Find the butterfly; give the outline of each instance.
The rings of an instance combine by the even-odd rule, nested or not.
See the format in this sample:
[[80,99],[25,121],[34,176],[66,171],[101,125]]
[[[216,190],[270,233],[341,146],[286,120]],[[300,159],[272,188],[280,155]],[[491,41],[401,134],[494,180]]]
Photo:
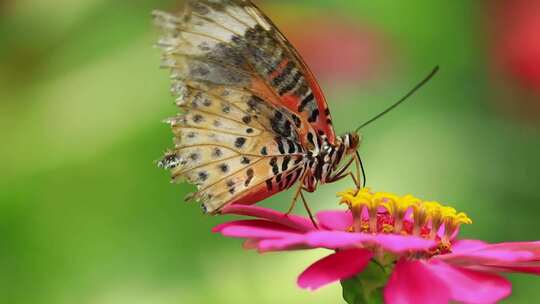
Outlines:
[[[153,14],[155,22],[162,32],[158,45],[162,50],[162,68],[170,69],[172,82],[171,92],[177,97],[176,104],[184,113],[167,120],[173,130],[175,145],[159,163],[160,167],[171,170],[174,182],[187,181],[196,185],[198,190],[187,198],[201,202],[204,212],[215,214],[229,204],[252,204],[299,184],[289,212],[300,197],[309,212],[303,192],[314,192],[320,184],[331,183],[350,176],[359,189],[361,185],[361,164],[358,149],[361,139],[357,131],[336,137],[326,99],[313,74],[298,52],[265,14],[249,0],[192,0],[187,2],[185,11],[179,15],[155,10]],[[357,165],[355,174],[350,168],[353,164]]]
[[[158,44],[162,49],[162,67],[171,69],[172,93],[177,96],[177,106],[185,112],[168,120],[175,135],[175,148],[169,151],[159,163],[161,167],[171,170],[173,181],[187,181],[197,185],[198,191],[188,197],[202,202],[203,211],[214,214],[229,204],[253,204],[293,186],[297,182],[301,182],[293,202],[300,197],[305,201],[302,191],[314,192],[319,184],[330,183],[352,175],[347,170],[355,160],[360,138],[355,132],[336,137],[325,97],[313,74],[297,51],[266,15],[251,2],[246,0],[189,0],[183,13],[177,15],[159,11],[154,12],[155,23],[163,30]],[[342,166],[339,165],[349,154],[354,156]],[[355,183],[359,186],[359,177],[354,177]]]

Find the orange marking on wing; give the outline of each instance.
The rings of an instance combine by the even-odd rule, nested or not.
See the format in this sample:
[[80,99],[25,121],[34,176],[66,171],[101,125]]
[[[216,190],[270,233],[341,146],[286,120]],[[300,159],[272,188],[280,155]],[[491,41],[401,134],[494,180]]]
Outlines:
[[297,112],[296,110],[298,107],[300,102],[300,98],[298,96],[294,95],[285,95],[287,96],[283,96],[281,99],[284,105],[295,112]]
[[251,86],[251,90],[262,99],[270,101],[271,103],[275,105],[279,105],[280,103],[280,98],[275,93],[269,86],[268,83],[260,79],[256,78],[255,77],[252,81]]
[[271,81],[280,75],[285,68],[289,62],[289,61],[286,57],[278,66],[275,70],[275,71],[270,74],[269,77],[269,81]]

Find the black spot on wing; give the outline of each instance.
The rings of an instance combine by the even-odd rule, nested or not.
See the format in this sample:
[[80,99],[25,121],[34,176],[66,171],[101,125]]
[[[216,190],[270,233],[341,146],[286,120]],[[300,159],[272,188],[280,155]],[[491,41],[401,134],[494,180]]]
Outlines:
[[220,171],[223,173],[227,173],[229,171],[229,167],[228,165],[224,163],[223,165],[222,163],[219,167]]
[[281,137],[277,137],[276,140],[276,142],[278,146],[279,151],[281,154],[285,154],[285,150],[283,140]]
[[193,116],[193,121],[196,123],[200,123],[204,121],[204,117],[202,115],[198,114],[197,114]]
[[193,161],[197,161],[201,158],[200,154],[196,153],[193,153],[189,155],[189,158]]
[[309,132],[307,135],[308,142],[313,145],[315,145],[314,137],[313,133]]
[[204,182],[205,181],[208,179],[209,175],[207,172],[203,171],[202,171],[198,173],[199,180]]
[[235,142],[235,147],[240,148],[241,148],[245,145],[246,141],[246,138],[242,137],[238,137]]
[[308,104],[314,101],[314,96],[312,92],[310,94],[303,99],[298,109],[298,112],[303,112],[305,108],[306,108]]
[[221,157],[223,155],[223,151],[219,148],[214,148],[213,152],[212,153],[212,157],[217,158]]
[[234,181],[230,180],[228,180],[227,183],[228,190],[230,194],[234,194],[236,190],[235,188],[235,184]]
[[205,98],[203,101],[203,105],[207,107],[209,107],[212,105],[212,101],[208,98]]
[[253,168],[249,168],[246,173],[246,176],[247,178],[245,182],[245,187],[248,187],[252,180],[253,180],[254,176],[254,172]]
[[301,126],[301,121],[299,117],[298,116],[293,114],[292,116],[294,123],[296,127],[296,128],[300,128]]
[[278,92],[280,96],[282,96],[289,92],[297,86],[299,81],[302,79],[303,80],[302,72],[298,71],[296,73],[288,84],[282,87]]
[[311,115],[308,120],[310,123],[314,123],[317,119],[317,118],[320,114],[319,110],[317,109],[316,109],[312,111]]
[[288,148],[288,153],[291,154],[295,153],[296,151],[296,147],[295,142],[294,142],[291,140],[287,140]]
[[227,105],[226,105],[222,107],[222,112],[226,114],[230,113],[231,111],[231,107]]
[[282,166],[282,171],[286,171],[288,168],[289,164],[291,160],[291,157],[290,156],[286,156],[283,161]]
[[270,179],[266,180],[266,186],[268,190],[268,191],[272,191],[273,189],[273,179]]
[[272,168],[274,174],[278,174],[279,172],[279,168],[277,164],[277,157],[273,157],[270,161],[269,163]]

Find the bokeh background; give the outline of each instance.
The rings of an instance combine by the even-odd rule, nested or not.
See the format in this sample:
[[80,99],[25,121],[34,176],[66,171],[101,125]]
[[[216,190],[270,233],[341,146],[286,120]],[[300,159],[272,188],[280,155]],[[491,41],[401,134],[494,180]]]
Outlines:
[[[190,185],[170,185],[168,173],[157,169],[154,163],[171,144],[171,131],[160,121],[178,112],[168,91],[168,72],[159,69],[159,51],[152,47],[158,35],[151,25],[151,9],[179,10],[183,4],[169,0],[112,1],[108,0],[2,0],[0,10],[0,303],[116,304],[177,303],[276,303],[340,303],[340,288],[337,284],[312,293],[295,288],[296,275],[326,251],[260,255],[240,249],[241,242],[211,234],[211,227],[226,219],[203,216],[198,206],[182,203]],[[386,0],[372,1],[265,1],[257,2],[289,36],[314,69],[329,100],[338,133],[351,130],[397,100],[436,65],[441,65],[441,73],[409,102],[365,130],[361,150],[367,171],[369,185],[375,189],[439,200],[463,210],[474,219],[474,224],[463,229],[463,235],[490,241],[540,240],[539,216],[540,212],[540,6],[537,0],[477,1]],[[507,303],[528,303],[540,299],[539,277],[513,275],[514,293]],[[345,183],[321,187],[316,195],[308,196],[314,209],[337,208],[335,192],[351,185]],[[285,210],[290,202],[291,192],[267,200],[264,204]]]

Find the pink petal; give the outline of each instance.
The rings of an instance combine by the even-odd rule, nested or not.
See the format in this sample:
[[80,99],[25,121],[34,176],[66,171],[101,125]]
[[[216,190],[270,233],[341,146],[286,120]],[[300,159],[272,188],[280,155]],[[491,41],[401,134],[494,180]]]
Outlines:
[[298,235],[296,236],[291,236],[286,238],[274,239],[267,239],[259,241],[257,249],[261,252],[278,251],[288,250],[305,249],[310,249],[314,248],[305,244],[303,235]]
[[488,243],[478,240],[458,240],[452,243],[452,252],[457,253],[463,251],[474,249],[476,249],[484,247]]
[[250,205],[236,205],[232,204],[223,208],[221,214],[230,214],[248,216],[267,220],[273,222],[301,231],[308,231],[316,229],[310,219],[294,215],[287,215],[283,213],[278,212],[271,209]]
[[428,240],[413,236],[406,236],[391,234],[380,234],[376,235],[370,235],[373,239],[373,243],[377,244],[385,249],[395,253],[402,253],[410,251],[422,251],[427,250],[435,246],[436,244],[433,240]]
[[509,281],[499,275],[486,273],[454,267],[442,262],[434,262],[428,265],[431,270],[449,289],[452,300],[466,303],[477,304],[483,304],[494,303],[509,296],[511,292],[511,285]]
[[317,220],[321,227],[325,229],[332,230],[344,231],[348,229],[348,228],[352,226],[353,222],[352,214],[350,212],[340,211],[325,211],[319,212],[316,216]]
[[493,250],[516,251],[527,251],[532,253],[540,259],[540,242],[537,241],[533,242],[511,242],[491,244],[482,241],[476,240],[459,240],[452,244],[452,251],[457,253],[458,252],[467,252],[473,250]]
[[510,267],[503,267],[502,269],[503,271],[512,272],[526,273],[531,274],[540,275],[540,266],[532,267],[534,266],[512,266]]
[[435,242],[416,237],[390,234],[379,234],[357,233],[352,233],[336,231],[316,231],[306,234],[306,244],[311,247],[321,247],[333,249],[357,247],[361,245],[378,245],[387,250],[396,253],[400,253],[418,250],[426,250],[434,246]]
[[540,266],[508,266],[510,267],[502,266],[493,266],[485,265],[487,266],[481,265],[483,266],[472,265],[474,266],[467,266],[466,269],[475,270],[483,272],[491,272],[498,273],[507,272],[526,273],[531,274],[540,275]]
[[384,291],[385,303],[390,304],[447,304],[451,299],[449,290],[443,283],[430,269],[428,265],[421,261],[409,261],[402,259],[397,263]]
[[540,259],[540,241],[535,241],[537,242],[508,242],[504,243],[490,244],[489,247],[491,249],[503,250],[526,251],[533,253],[537,258],[538,259]]
[[347,249],[373,245],[378,245],[388,251],[395,253],[400,253],[412,251],[423,251],[432,248],[435,244],[435,242],[411,236],[407,236],[384,234],[376,235],[364,233],[353,233],[338,231],[316,231],[303,234],[298,234],[294,236],[288,236],[285,240],[284,238],[268,240],[262,240],[259,244],[260,251],[268,251],[287,250],[301,248],[316,248],[339,249]]
[[467,252],[453,253],[444,255],[436,256],[435,259],[442,260],[450,264],[459,265],[499,265],[507,265],[510,263],[516,263],[531,260],[534,256],[532,253],[524,251],[511,251],[484,249],[483,250],[479,250]]
[[530,261],[540,260],[540,242],[534,242],[488,244],[478,241],[470,240],[458,241],[453,244],[451,254],[437,256],[436,259],[443,260],[451,264],[464,266],[487,265],[496,267],[501,266],[520,266],[519,263]]
[[307,268],[299,277],[297,282],[300,287],[312,290],[315,290],[325,285],[344,279],[350,278],[361,272],[368,264],[372,256],[370,252],[364,249],[350,249],[332,254],[316,262]]
[[225,236],[242,238],[255,239],[273,238],[288,237],[297,235],[296,231],[290,228],[278,224],[263,220],[242,220],[240,221],[236,221],[230,222],[217,226],[213,229],[213,232],[221,233]]

